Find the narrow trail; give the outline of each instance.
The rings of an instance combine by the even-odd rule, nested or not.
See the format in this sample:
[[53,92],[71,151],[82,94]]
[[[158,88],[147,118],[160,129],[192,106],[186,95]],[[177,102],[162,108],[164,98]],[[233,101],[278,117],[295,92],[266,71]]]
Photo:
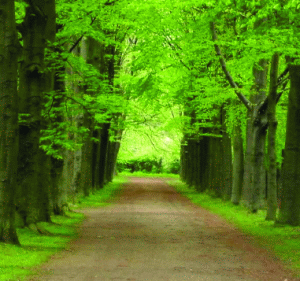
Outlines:
[[291,278],[278,261],[270,256],[266,250],[254,246],[250,239],[225,222],[224,220],[193,204],[170,187],[162,179],[140,178],[132,178],[130,183],[126,184],[123,193],[115,203],[108,207],[96,209],[88,209],[83,212],[87,215],[87,219],[82,225],[80,238],[71,244],[70,250],[56,256],[43,266],[38,277],[32,277],[28,280],[64,281],[69,280],[79,281],[88,280],[108,281],[113,280],[142,281],[158,281],[162,280],[179,281],[187,280],[204,281],[297,281]]

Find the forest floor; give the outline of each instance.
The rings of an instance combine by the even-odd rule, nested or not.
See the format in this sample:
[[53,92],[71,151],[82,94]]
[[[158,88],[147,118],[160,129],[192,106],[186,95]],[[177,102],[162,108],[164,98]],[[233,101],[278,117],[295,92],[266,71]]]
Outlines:
[[69,249],[52,257],[50,261],[42,266],[37,276],[28,278],[28,280],[62,281],[69,280],[79,281],[92,280],[109,281],[107,280],[156,281],[164,280],[179,281],[187,280],[204,281],[297,281],[283,267],[276,257],[256,244],[253,238],[242,233],[223,219],[198,206],[192,204],[189,200],[178,193],[162,179],[156,178],[131,178],[129,183],[125,184],[123,191],[113,204],[107,207],[86,209],[82,211],[87,217],[80,230],[80,237],[70,245]]

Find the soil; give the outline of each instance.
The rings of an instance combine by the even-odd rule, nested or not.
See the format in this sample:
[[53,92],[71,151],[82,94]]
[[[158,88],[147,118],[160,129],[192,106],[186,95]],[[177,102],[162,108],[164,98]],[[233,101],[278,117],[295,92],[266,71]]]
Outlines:
[[97,280],[158,281],[162,280],[181,281],[185,280],[206,281],[296,281],[282,265],[278,259],[266,250],[258,246],[252,238],[240,232],[221,218],[200,207],[193,204],[186,198],[180,195],[162,179],[156,178],[131,178],[130,183],[124,185],[124,190],[118,199],[111,205],[107,207],[94,209],[87,209],[83,211],[87,217],[80,230],[81,236],[71,244],[70,249],[55,256],[39,270],[39,275],[28,280],[64,281],[69,280]]

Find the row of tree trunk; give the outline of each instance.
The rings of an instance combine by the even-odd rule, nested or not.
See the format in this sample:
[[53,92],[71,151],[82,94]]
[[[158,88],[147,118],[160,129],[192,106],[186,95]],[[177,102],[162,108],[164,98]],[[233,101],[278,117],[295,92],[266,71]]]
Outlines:
[[[56,34],[56,21],[55,0],[41,1],[35,0],[27,1],[26,14],[24,21],[18,28],[22,35],[23,46],[19,45],[14,13],[14,1],[2,0],[0,4],[0,29],[3,33],[0,39],[1,50],[0,55],[1,122],[0,199],[0,240],[8,243],[19,244],[18,238],[16,234],[16,225],[28,227],[33,230],[42,233],[46,232],[38,222],[51,222],[51,214],[63,215],[68,206],[68,202],[73,201],[80,195],[87,196],[96,190],[101,188],[113,178],[119,145],[117,141],[110,141],[110,135],[121,134],[111,129],[111,118],[99,123],[91,113],[83,110],[80,114],[71,111],[71,115],[59,109],[64,105],[66,86],[71,87],[75,97],[85,91],[61,79],[61,75],[67,72],[72,73],[72,68],[67,69],[63,66],[58,70],[46,69],[45,54],[46,42],[54,42]],[[73,48],[74,54],[81,55],[101,74],[107,74],[108,83],[113,90],[113,84],[115,67],[114,46],[104,46],[91,37],[82,43],[81,50]],[[61,159],[48,155],[40,146],[42,131],[49,128],[58,132],[58,136],[65,130],[59,125],[66,120],[70,120],[79,128],[83,126],[88,129],[88,135],[83,139],[82,135],[74,133],[69,133],[67,138],[75,143],[83,143],[82,147],[75,150],[69,150],[59,144],[54,144],[52,149],[57,149],[63,157]],[[54,92],[51,109],[56,114],[51,122],[42,115],[43,109],[46,102],[45,93]],[[26,118],[25,122],[18,123],[18,114],[23,114]],[[22,50],[22,58],[18,69],[18,56]]]
[[[288,59],[288,69],[284,73],[290,72],[290,86],[285,148],[282,166],[282,173],[278,168],[278,164],[276,160],[276,130],[277,126],[276,113],[276,106],[281,94],[277,94],[277,89],[283,75],[278,76],[279,53],[274,53],[271,62],[268,97],[266,96],[268,68],[267,60],[261,60],[258,68],[254,67],[253,72],[255,82],[252,95],[247,103],[248,117],[246,135],[243,139],[240,120],[234,126],[232,134],[228,135],[225,126],[226,113],[222,105],[216,122],[212,121],[214,125],[219,124],[222,129],[203,128],[197,135],[185,135],[181,148],[181,178],[188,184],[195,187],[199,192],[209,191],[215,196],[230,200],[235,204],[243,203],[253,214],[260,209],[267,209],[266,220],[273,220],[279,223],[294,225],[300,225],[300,188],[299,181],[300,177],[299,160],[300,143],[299,128],[300,89],[299,66],[294,64],[292,59]],[[230,84],[235,84],[227,71],[225,62],[216,44],[217,53],[221,58],[221,64],[227,77],[232,80]],[[268,130],[268,150],[266,154],[265,150]],[[244,147],[242,139],[247,141]],[[283,178],[278,180],[281,173]],[[265,162],[270,163],[267,168]],[[242,148],[246,147],[245,153]],[[217,133],[220,137],[215,137]]]

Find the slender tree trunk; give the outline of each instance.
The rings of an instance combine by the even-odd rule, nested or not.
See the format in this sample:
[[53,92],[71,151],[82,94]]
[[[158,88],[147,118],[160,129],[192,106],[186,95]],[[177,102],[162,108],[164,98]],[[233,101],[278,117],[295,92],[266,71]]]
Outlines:
[[278,223],[294,225],[295,226],[300,225],[300,148],[300,65],[289,64],[289,69],[291,85],[290,87],[288,109],[286,132],[286,139],[282,171],[282,182],[281,201],[278,220]]
[[195,186],[195,187],[197,191],[201,191],[201,169],[200,165],[201,157],[201,146],[200,148],[201,141],[198,139],[196,142],[195,151],[195,155],[196,169]]
[[92,153],[93,143],[91,140],[92,135],[93,131],[93,123],[91,119],[89,117],[88,113],[84,113],[84,119],[83,123],[84,127],[89,128],[89,131],[88,136],[82,148],[82,154],[81,175],[81,188],[83,192],[84,196],[89,196],[90,193],[92,189]]
[[17,165],[18,143],[18,109],[17,86],[18,50],[19,46],[15,21],[15,10],[14,1],[0,0],[0,28],[1,32],[0,41],[0,89],[1,97],[0,102],[1,110],[0,121],[1,127],[0,142],[1,140],[0,165],[0,241],[8,243],[19,245],[19,241],[17,236],[15,224],[15,196],[17,184]]
[[[251,188],[253,180],[252,175],[253,177],[252,164],[251,158],[252,156],[253,138],[252,137],[252,110],[248,110],[247,112],[246,143],[245,158],[244,165],[244,169],[242,193],[242,204],[246,206],[248,208],[250,208],[249,201],[250,203],[251,192]],[[253,98],[252,96],[251,102],[253,102]]]
[[206,136],[203,136],[200,141],[200,150],[201,148],[200,157],[200,172],[201,178],[200,180],[201,192],[203,192],[208,189],[208,184],[209,158],[209,144],[210,138]]
[[[55,215],[65,215],[65,208],[63,207],[67,205],[67,193],[66,189],[68,185],[71,182],[69,178],[67,181],[62,177],[65,175],[64,170],[67,167],[64,167],[65,163],[66,163],[64,158],[65,154],[61,146],[55,145],[53,149],[58,149],[62,154],[63,159],[59,159],[52,157],[51,158],[51,208]],[[59,95],[59,93],[64,92],[65,89],[63,81],[60,81],[59,72],[55,76],[54,90],[56,91],[57,96],[53,98],[53,102],[52,107],[55,111],[56,115],[54,125],[50,126],[59,131],[58,127],[60,123],[64,121],[63,113],[56,109],[62,105],[64,101],[64,97]],[[64,73],[65,69],[60,69],[61,73]]]
[[277,83],[278,69],[279,57],[278,53],[275,53],[272,58],[271,65],[269,94],[268,99],[268,113],[267,111],[268,119],[268,150],[269,164],[268,179],[267,202],[267,213],[266,220],[276,220],[277,200],[277,184],[276,180],[277,176],[276,157],[276,134],[277,124],[276,115],[277,93]]
[[[80,189],[81,177],[82,149],[82,146],[74,151],[65,150],[63,160],[64,158],[64,163],[62,184],[64,185],[64,189],[68,198],[72,199],[72,202],[75,203],[77,195],[83,191]],[[71,89],[70,93],[72,97],[76,98],[81,95],[79,85],[77,80],[72,79],[64,81],[65,86]],[[83,127],[83,110],[79,111],[70,109],[71,113],[71,117],[68,119],[76,125],[77,129]],[[81,50],[77,45],[71,52],[76,56],[81,56],[86,59],[87,53],[85,41],[83,37],[82,42],[82,46]],[[75,144],[82,144],[82,135],[75,132],[68,135],[69,139],[73,139]],[[72,67],[66,67],[66,73],[71,78],[73,78],[76,72]],[[69,43],[68,45],[68,50],[72,47]],[[68,118],[66,115],[64,118]],[[74,39],[75,42],[75,36]]]
[[238,205],[240,201],[242,193],[243,182],[244,172],[244,159],[243,146],[243,142],[241,126],[242,125],[238,124],[234,126],[233,139],[233,149],[234,153],[233,166],[233,183],[232,189],[231,202],[236,205]]
[[186,176],[187,162],[187,153],[186,140],[184,136],[181,142],[181,151],[180,164],[181,162],[180,169],[180,177],[183,182],[187,181],[186,180]]
[[92,184],[96,190],[100,188],[99,176],[100,166],[100,150],[101,142],[100,144],[101,138],[100,139],[101,129],[95,129],[93,133],[93,137],[99,140],[99,142],[94,142],[93,145],[93,154],[92,152],[93,158],[93,162],[92,166],[93,170],[92,176],[93,176],[92,180]]
[[118,142],[109,142],[108,157],[107,156],[108,162],[108,163],[106,171],[106,178],[107,182],[112,182],[114,174],[117,157],[118,151],[119,151],[120,143]]
[[223,104],[221,110],[222,122],[222,134],[223,136],[221,140],[222,146],[222,156],[221,167],[223,171],[221,180],[223,183],[223,198],[226,200],[230,200],[232,192],[232,156],[231,139],[228,133],[227,134],[226,119],[226,111]]
[[100,188],[103,188],[105,183],[106,183],[105,174],[107,159],[108,155],[107,150],[108,152],[109,133],[110,123],[104,123],[106,124],[102,124],[101,134],[100,149],[100,153],[99,172],[99,180]]

